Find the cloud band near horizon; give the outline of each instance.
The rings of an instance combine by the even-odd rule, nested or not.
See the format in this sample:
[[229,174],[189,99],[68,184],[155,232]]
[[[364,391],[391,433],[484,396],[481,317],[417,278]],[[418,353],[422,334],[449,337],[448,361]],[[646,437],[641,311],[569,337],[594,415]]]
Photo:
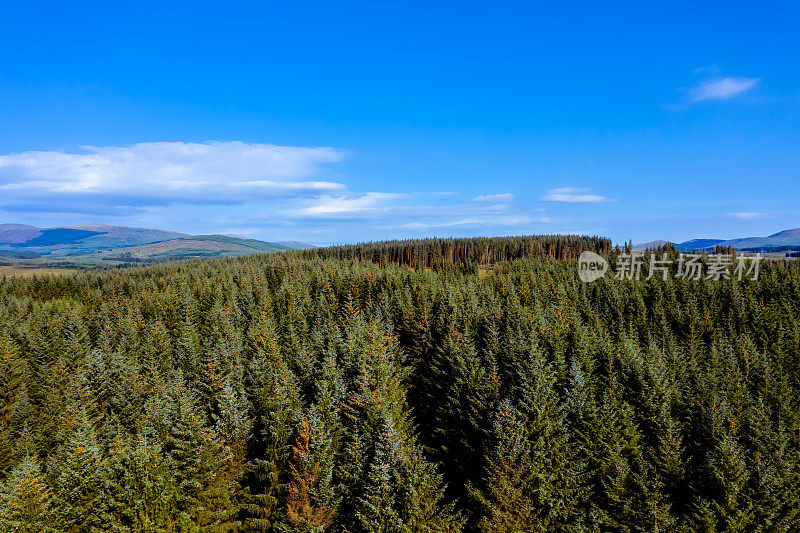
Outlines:
[[340,179],[331,179],[328,165],[341,162],[348,152],[330,147],[298,147],[228,141],[202,142],[147,142],[124,146],[82,147],[81,151],[33,151],[0,155],[0,212],[13,219],[23,214],[60,223],[97,221],[152,225],[190,231],[194,226],[204,232],[211,231],[301,238],[306,234],[353,235],[371,228],[386,235],[421,235],[432,230],[466,234],[544,231],[542,225],[551,221],[539,207],[522,205],[511,192],[490,192],[465,197],[464,193],[445,194],[408,191],[352,191]]

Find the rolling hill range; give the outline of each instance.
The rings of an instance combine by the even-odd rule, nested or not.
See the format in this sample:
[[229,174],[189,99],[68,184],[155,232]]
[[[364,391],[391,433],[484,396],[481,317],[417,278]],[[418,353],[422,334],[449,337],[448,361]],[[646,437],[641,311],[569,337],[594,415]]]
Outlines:
[[779,248],[791,247],[796,249],[800,247],[800,228],[785,230],[766,237],[754,237],[735,239],[724,241],[723,244],[732,246],[737,249],[774,248]]
[[56,262],[90,265],[164,261],[189,258],[228,257],[286,250],[308,246],[299,242],[294,246],[268,242],[231,235],[194,235],[166,230],[99,224],[87,224],[49,228],[42,228],[21,224],[0,224],[0,261],[7,264],[46,264]]
[[[679,243],[673,243],[677,250],[687,252],[695,250],[706,251],[712,250],[716,246],[730,246],[737,250],[774,252],[794,250],[800,250],[800,228],[781,231],[766,237],[756,237],[738,238],[726,240],[722,239],[694,239]],[[640,251],[664,244],[669,241],[658,240],[634,245],[634,250]]]
[[0,224],[0,249],[18,250],[27,252],[58,256],[99,250],[138,245],[190,236],[184,233],[155,229],[99,224],[87,224],[49,228],[44,228],[15,224]]

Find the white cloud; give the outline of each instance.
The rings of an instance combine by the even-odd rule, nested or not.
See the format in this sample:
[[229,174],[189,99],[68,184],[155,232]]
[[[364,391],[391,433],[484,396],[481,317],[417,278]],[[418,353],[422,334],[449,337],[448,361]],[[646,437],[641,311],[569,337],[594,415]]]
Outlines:
[[344,185],[326,180],[308,180],[317,170],[317,164],[340,161],[345,156],[342,152],[326,147],[297,147],[246,143],[237,141],[227,142],[210,141],[203,143],[171,142],[140,143],[128,146],[82,147],[82,154],[56,151],[32,151],[0,156],[0,191],[60,193],[74,195],[89,195],[93,194],[166,197],[176,197],[188,200],[199,198],[206,200],[239,198],[250,199],[253,195],[260,196],[278,195],[301,190],[317,191],[342,189]]
[[733,212],[728,214],[729,217],[734,218],[746,220],[753,220],[765,218],[768,216],[764,213],[754,212]]
[[285,212],[285,214],[293,216],[321,216],[362,214],[366,212],[374,212],[380,209],[379,205],[385,203],[389,200],[405,197],[405,194],[371,192],[354,195],[342,195],[336,196],[324,195],[310,201],[311,205],[305,208]]
[[496,194],[482,195],[477,197],[473,199],[474,201],[487,202],[509,202],[514,200],[514,195],[511,193],[502,193],[500,194]]
[[611,201],[602,195],[584,193],[585,189],[580,189],[572,187],[551,188],[543,197],[539,198],[544,201],[556,202],[579,203],[601,203]]
[[345,152],[327,147],[298,147],[212,141],[202,143],[154,142],[122,146],[87,147],[74,151],[37,151],[0,155],[0,222],[25,216],[24,221],[46,226],[95,222],[174,229],[191,233],[223,233],[244,234],[268,240],[308,240],[313,235],[341,242],[390,237],[422,236],[438,230],[452,235],[497,234],[510,231],[523,233],[541,230],[540,224],[550,222],[537,208],[515,205],[515,195],[509,192],[469,196],[452,192],[354,191],[322,174],[322,165],[343,160]]
[[[539,225],[552,221],[547,217],[517,210],[508,201],[500,202],[491,195],[480,196],[495,201],[459,200],[433,193],[412,193],[406,194],[374,192],[332,195],[328,194],[305,200],[303,207],[281,212],[288,220],[301,221],[307,224],[325,224],[332,229],[344,223],[352,225],[354,220],[364,220],[356,231],[360,232],[370,227],[381,230],[412,231],[416,234],[425,234],[429,231],[444,230],[458,234],[495,233],[517,227],[519,232],[531,231]],[[502,201],[514,197],[510,194],[499,195]]]
[[711,100],[722,100],[730,98],[738,94],[746,92],[755,86],[760,80],[757,78],[733,77],[726,77],[724,78],[717,78],[703,82],[692,88],[689,92],[689,98],[691,102],[697,102]]
[[524,215],[513,215],[509,216],[464,218],[452,220],[424,222],[411,222],[392,227],[407,229],[418,229],[451,228],[469,226],[474,226],[511,227],[535,223],[548,223],[552,221],[547,217],[532,218]]

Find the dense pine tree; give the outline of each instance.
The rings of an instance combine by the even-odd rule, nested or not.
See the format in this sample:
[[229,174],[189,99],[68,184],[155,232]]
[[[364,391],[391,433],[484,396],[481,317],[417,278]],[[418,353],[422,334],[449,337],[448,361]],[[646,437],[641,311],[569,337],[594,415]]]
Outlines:
[[[200,261],[49,276],[0,278],[0,531],[239,531],[422,532],[445,531],[794,531],[800,529],[800,321],[800,268],[796,261],[765,260],[758,280],[602,279],[587,285],[578,280],[574,258],[584,249],[606,254],[615,265],[617,253],[606,239],[559,236],[488,239],[439,239],[378,243],[214,261]],[[654,252],[674,258],[675,250],[667,246]]]
[[58,515],[55,511],[52,501],[52,491],[47,485],[37,460],[32,456],[26,456],[10,473],[0,492],[0,531],[11,533],[47,533],[60,531]]

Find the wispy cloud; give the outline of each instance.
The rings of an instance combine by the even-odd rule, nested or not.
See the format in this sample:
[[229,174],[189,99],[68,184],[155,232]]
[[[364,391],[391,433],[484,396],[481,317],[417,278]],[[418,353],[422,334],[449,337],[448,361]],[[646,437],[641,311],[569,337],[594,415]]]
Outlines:
[[461,219],[424,222],[413,222],[401,224],[393,227],[408,229],[416,229],[420,230],[442,228],[471,227],[490,226],[515,227],[523,225],[550,223],[551,219],[547,217],[532,217],[524,215],[509,215],[511,216],[459,218]]
[[544,195],[540,199],[544,201],[555,202],[578,203],[597,203],[612,201],[604,196],[596,194],[587,194],[585,189],[581,189],[572,187],[561,187],[551,189]]
[[392,236],[426,236],[432,233],[451,235],[486,235],[543,231],[542,225],[550,223],[551,219],[544,215],[539,208],[519,208],[512,203],[513,194],[487,195],[464,199],[456,195],[444,195],[433,193],[393,193],[373,192],[363,193],[349,192],[344,194],[326,195],[304,200],[302,207],[280,212],[289,223],[312,225],[319,227],[321,233],[340,234],[343,227],[349,227],[347,234],[351,238],[370,228]]
[[768,214],[757,212],[734,212],[726,214],[729,217],[738,219],[749,220],[754,220],[766,218]]
[[711,100],[724,100],[745,92],[753,88],[761,80],[758,78],[734,77],[724,77],[705,81],[698,84],[689,90],[689,99],[692,103]]
[[286,211],[283,213],[290,216],[321,217],[325,217],[346,215],[351,216],[375,211],[381,209],[381,205],[391,200],[405,197],[405,194],[395,193],[369,192],[365,193],[333,196],[325,195],[308,201],[311,205],[304,208]]
[[494,194],[482,195],[475,198],[474,197],[474,201],[483,202],[509,202],[514,200],[514,195],[511,193],[501,193],[499,194]]

